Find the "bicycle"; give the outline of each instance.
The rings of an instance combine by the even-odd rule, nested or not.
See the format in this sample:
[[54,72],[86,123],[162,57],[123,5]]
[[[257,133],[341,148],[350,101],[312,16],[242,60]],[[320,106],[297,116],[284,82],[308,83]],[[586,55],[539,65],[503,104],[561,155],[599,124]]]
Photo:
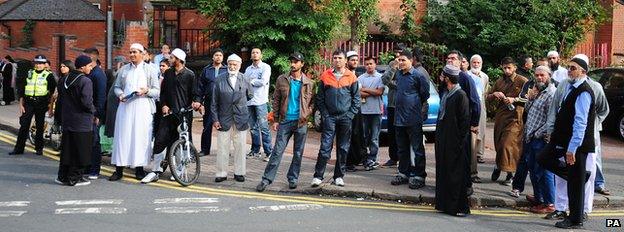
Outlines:
[[169,148],[167,152],[167,158],[161,165],[164,169],[169,166],[173,177],[177,182],[183,186],[188,186],[194,184],[200,175],[201,169],[201,165],[198,152],[191,142],[190,139],[190,133],[187,118],[184,116],[188,113],[192,113],[192,108],[182,108],[180,111],[167,116],[174,116],[182,121],[178,127],[177,130],[179,134],[179,139],[174,142]]
[[[43,134],[44,142],[50,144],[54,150],[59,151],[61,150],[61,139],[62,133],[61,126],[56,124],[53,117],[50,117],[47,112],[44,121],[44,130]],[[36,128],[36,124],[33,122],[29,130],[28,137],[29,142],[35,147]]]

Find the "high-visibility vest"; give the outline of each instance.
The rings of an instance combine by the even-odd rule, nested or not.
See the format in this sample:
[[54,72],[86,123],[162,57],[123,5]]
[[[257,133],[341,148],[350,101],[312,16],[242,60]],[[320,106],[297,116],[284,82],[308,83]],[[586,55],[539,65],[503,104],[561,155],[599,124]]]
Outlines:
[[32,70],[30,70],[28,74],[28,78],[26,80],[26,84],[25,88],[24,95],[30,97],[42,97],[48,95],[47,77],[51,74],[49,71],[45,70],[40,73],[37,73]]

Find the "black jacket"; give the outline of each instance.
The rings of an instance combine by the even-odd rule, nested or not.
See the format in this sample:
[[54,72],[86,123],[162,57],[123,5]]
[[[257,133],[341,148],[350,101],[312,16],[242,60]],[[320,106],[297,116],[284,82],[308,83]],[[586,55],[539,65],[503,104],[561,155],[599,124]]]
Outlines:
[[201,102],[201,93],[198,92],[196,87],[197,83],[194,72],[185,67],[176,75],[175,68],[171,68],[165,71],[161,90],[160,101],[163,106],[168,106],[173,112],[177,112],[182,108],[191,106],[192,102]]
[[60,79],[58,87],[58,98],[56,104],[56,111],[61,114],[55,117],[61,117],[62,127],[64,131],[81,132],[88,132],[93,131],[93,122],[95,110],[93,102],[93,89],[91,80],[85,75],[77,71],[72,71],[69,75]]

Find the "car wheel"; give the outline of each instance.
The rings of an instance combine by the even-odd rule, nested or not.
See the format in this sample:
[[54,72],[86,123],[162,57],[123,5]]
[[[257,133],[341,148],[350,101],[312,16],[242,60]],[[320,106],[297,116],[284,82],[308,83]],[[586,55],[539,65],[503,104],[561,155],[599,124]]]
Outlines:
[[435,133],[433,132],[425,132],[424,134],[426,141],[426,143],[434,143],[435,141]]
[[620,117],[620,119],[618,121],[618,134],[621,140],[624,140],[624,115],[623,113]]
[[316,110],[314,114],[313,123],[314,127],[317,132],[321,132],[322,130],[322,119],[320,111]]

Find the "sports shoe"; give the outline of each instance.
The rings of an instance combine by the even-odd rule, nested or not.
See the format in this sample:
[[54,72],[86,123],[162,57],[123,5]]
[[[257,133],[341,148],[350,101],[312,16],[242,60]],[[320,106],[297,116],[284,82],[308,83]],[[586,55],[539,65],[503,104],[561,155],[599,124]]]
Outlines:
[[510,186],[512,185],[513,179],[513,174],[509,172],[508,172],[505,180],[500,183],[501,185]]
[[364,166],[365,170],[368,171],[374,170],[378,168],[379,166],[379,164],[375,162],[371,161],[372,162],[369,162],[365,165]]
[[268,181],[264,180],[262,180],[256,187],[256,191],[261,192],[263,192],[269,184]]
[[57,177],[55,180],[55,184],[56,183],[60,185],[69,185],[69,182],[66,180],[62,180]]
[[384,167],[393,167],[397,165],[397,161],[391,160],[389,160],[382,165]]
[[88,176],[88,179],[91,180],[97,180],[99,177],[99,175],[92,174]]
[[86,180],[83,176],[83,178],[80,178],[76,183],[74,186],[85,186],[91,184],[91,183],[87,178]]
[[354,172],[356,171],[356,167],[352,165],[349,165],[345,167],[346,172]]
[[560,211],[555,210],[554,212],[547,214],[544,218],[544,219],[553,220],[561,220],[566,218],[567,216],[566,212]]
[[313,178],[312,182],[311,183],[311,187],[318,187],[322,182],[322,180],[318,178]]
[[334,179],[334,184],[337,186],[344,187],[345,184],[343,178],[337,177],[339,178]]
[[141,183],[146,184],[146,183],[155,182],[159,180],[159,176],[158,174],[154,172],[149,172],[141,181]]
[[576,223],[574,223],[567,218],[562,221],[556,223],[555,226],[555,227],[565,229],[581,229],[583,228],[583,224],[582,222]]
[[402,175],[396,175],[392,181],[391,182],[392,185],[399,185],[408,184],[409,180],[408,178]]
[[410,177],[408,180],[408,187],[411,189],[419,189],[425,186],[425,182],[422,180],[420,180],[415,177]]
[[509,193],[508,191],[508,195],[513,196],[511,197],[519,198],[520,196],[520,191],[516,189],[512,189]]
[[268,156],[264,156],[263,160],[264,162],[268,162],[270,159],[270,155],[266,155]]
[[169,180],[172,181],[176,181],[174,177],[172,176],[170,176]]
[[261,154],[257,152],[250,151],[246,156],[247,156],[247,158],[259,156]]
[[297,187],[297,183],[295,182],[289,182],[289,189],[296,189]]

